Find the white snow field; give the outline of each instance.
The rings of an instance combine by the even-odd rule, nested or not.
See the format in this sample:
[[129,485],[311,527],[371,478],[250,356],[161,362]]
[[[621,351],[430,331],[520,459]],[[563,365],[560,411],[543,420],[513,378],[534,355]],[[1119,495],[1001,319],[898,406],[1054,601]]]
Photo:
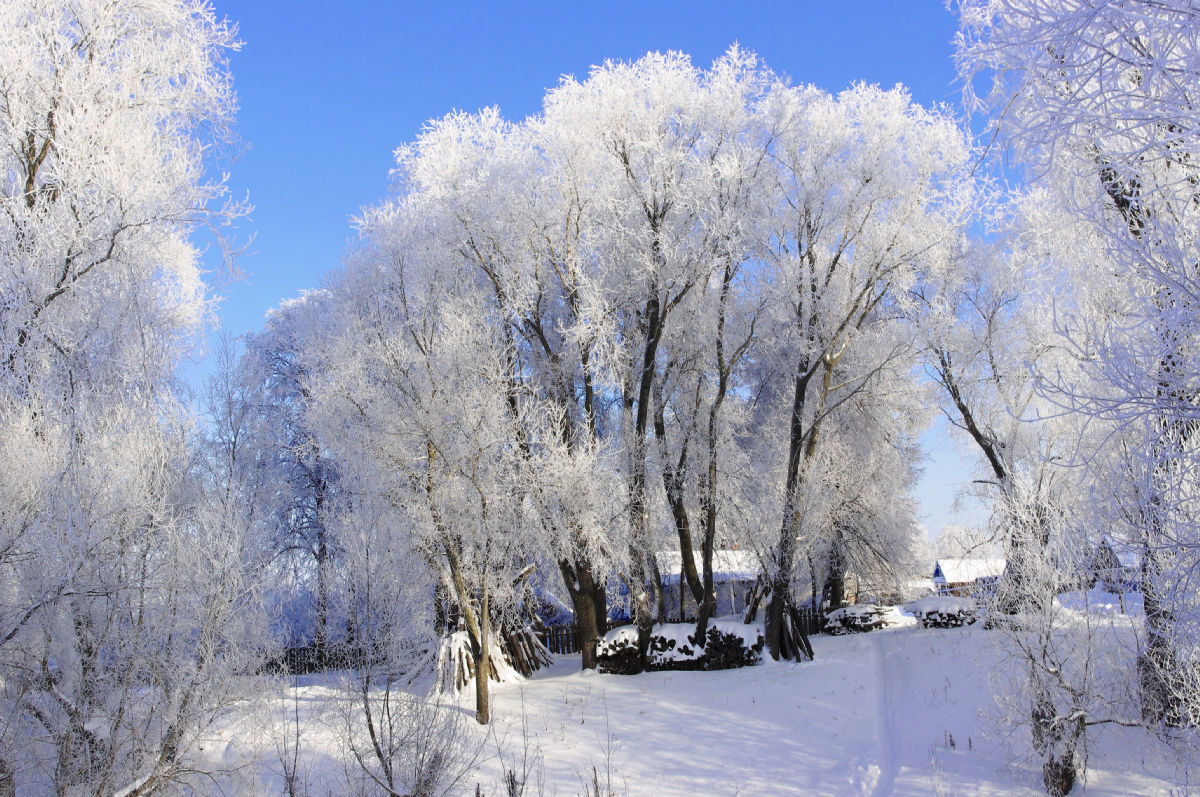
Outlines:
[[[580,672],[577,656],[564,656],[529,681],[494,686],[491,734],[474,724],[469,688],[456,708],[459,733],[473,744],[483,743],[483,758],[457,786],[455,793],[504,795],[504,769],[526,773],[525,795],[592,795],[597,781],[602,795],[985,795],[1042,794],[1039,762],[1029,757],[1028,730],[1005,718],[992,696],[988,678],[1009,676],[1018,665],[1003,654],[1004,634],[974,626],[952,629],[923,629],[904,617],[898,625],[869,633],[813,637],[815,662],[777,663],[721,672],[664,672],[625,676]],[[280,761],[284,738],[295,735],[295,717],[299,717],[301,751],[296,794],[316,795],[369,792],[338,741],[339,705],[345,705],[330,677],[304,679],[273,706],[272,716],[241,717],[208,752],[236,770],[221,782],[225,793],[286,794]],[[1186,795],[1196,776],[1145,730],[1105,725],[1091,729],[1086,780],[1072,793],[1090,795]]]

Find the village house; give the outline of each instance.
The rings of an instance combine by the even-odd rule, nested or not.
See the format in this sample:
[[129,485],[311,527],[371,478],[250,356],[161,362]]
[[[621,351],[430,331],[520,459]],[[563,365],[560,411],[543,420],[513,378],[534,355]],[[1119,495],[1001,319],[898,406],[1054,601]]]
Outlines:
[[1005,558],[943,558],[936,561],[932,579],[935,592],[941,595],[968,597],[993,587],[1005,568]]

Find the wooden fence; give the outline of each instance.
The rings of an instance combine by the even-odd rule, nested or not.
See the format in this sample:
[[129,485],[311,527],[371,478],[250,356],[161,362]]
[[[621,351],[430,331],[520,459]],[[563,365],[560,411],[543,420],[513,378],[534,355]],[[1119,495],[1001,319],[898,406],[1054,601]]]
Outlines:
[[[547,626],[544,631],[539,633],[550,652],[558,654],[570,654],[579,653],[581,644],[577,624]],[[805,636],[814,636],[822,631],[824,622],[820,612],[809,608],[793,609],[793,618]],[[608,621],[606,631],[620,626],[632,624],[627,621]]]
[[821,612],[810,608],[799,608],[793,610],[793,618],[801,631],[807,636],[812,636],[818,634],[823,630],[824,622]]
[[[578,626],[573,624],[546,627],[541,635],[546,646],[552,653],[561,654],[571,654],[578,653],[581,647]],[[620,626],[629,625],[630,621],[610,621],[606,625],[606,632]]]

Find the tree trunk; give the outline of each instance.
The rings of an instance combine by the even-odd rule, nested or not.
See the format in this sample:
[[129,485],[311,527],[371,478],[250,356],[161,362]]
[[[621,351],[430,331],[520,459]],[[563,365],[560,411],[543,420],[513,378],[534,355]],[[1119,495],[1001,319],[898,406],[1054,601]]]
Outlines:
[[714,340],[718,381],[715,395],[709,411],[708,424],[707,470],[702,498],[704,518],[701,546],[702,570],[701,596],[698,600],[696,640],[700,643],[705,639],[709,620],[716,614],[716,601],[713,570],[713,560],[717,523],[718,472],[717,465],[717,423],[721,408],[727,394],[732,371],[754,337],[754,321],[751,322],[749,335],[730,357],[725,356],[725,329],[727,302],[737,267],[731,256],[725,263],[719,301],[716,332]]
[[[647,331],[638,383],[638,388],[631,454],[630,483],[630,502],[631,524],[630,549],[631,567],[629,587],[633,612],[638,631],[638,654],[643,666],[647,661],[650,639],[655,620],[647,588],[650,572],[646,563],[653,558],[653,547],[649,527],[649,511],[646,478],[646,440],[650,419],[650,409],[656,366],[657,348],[661,338],[663,321],[657,286],[651,284],[644,314]],[[633,411],[632,397],[626,397],[626,411]],[[655,244],[656,258],[661,257]]]
[[597,626],[594,608],[594,595],[585,590],[580,590],[580,598],[575,605],[581,657],[581,669],[592,670],[597,667],[597,641],[603,633],[603,629]]
[[317,580],[316,624],[314,641],[319,669],[324,670],[328,662],[328,555],[328,551],[323,526],[318,535],[316,554]]
[[839,546],[835,544],[831,550],[829,560],[828,573],[823,590],[822,609],[827,612],[834,611],[845,606],[845,562]]
[[648,654],[654,622],[654,616],[647,587],[649,577],[642,552],[633,550],[629,587],[631,608],[638,635],[638,643],[639,659],[644,667]]
[[769,589],[767,576],[765,572],[760,572],[747,597],[747,604],[743,619],[744,624],[751,624],[756,620],[760,604]]
[[662,577],[658,564],[657,556],[652,552],[649,557],[651,592],[654,598],[656,611],[656,620],[658,624],[663,624],[667,621],[665,601],[665,592],[663,584]]
[[785,657],[785,648],[783,624],[784,623],[785,603],[784,595],[787,588],[786,583],[779,585],[782,580],[777,575],[772,581],[770,597],[767,604],[764,621],[764,629],[768,650],[773,659],[778,660]]
[[[769,584],[770,598],[767,607],[764,627],[767,649],[773,659],[779,660],[784,653],[784,633],[785,605],[789,597],[791,576],[796,538],[799,528],[798,490],[803,471],[803,459],[806,449],[811,450],[816,429],[805,430],[804,419],[807,387],[815,371],[807,360],[800,364],[794,386],[794,400],[790,423],[788,468],[785,485],[785,511]],[[809,444],[805,445],[807,431]]]
[[1152,726],[1164,723],[1177,726],[1181,724],[1183,702],[1175,685],[1179,665],[1169,633],[1173,618],[1161,599],[1158,588],[1161,578],[1157,551],[1143,544],[1142,557],[1142,584],[1147,642],[1145,649],[1137,658],[1137,672],[1141,697],[1143,721]]
[[490,721],[489,684],[490,670],[488,656],[488,646],[485,640],[479,648],[480,652],[476,652],[476,648],[473,644],[473,662],[475,670],[475,687],[476,719],[479,725],[487,725]]
[[679,622],[683,623],[687,622],[686,611],[686,592],[684,588],[686,577],[684,572],[686,568],[681,564],[680,572],[678,573],[679,581],[679,587],[678,591],[679,599]]
[[1083,715],[1072,717],[1060,716],[1054,705],[1052,698],[1037,684],[1037,674],[1031,674],[1031,682],[1034,693],[1031,710],[1033,746],[1035,751],[1043,758],[1043,784],[1047,794],[1053,797],[1065,797],[1072,789],[1079,776],[1079,759],[1078,752],[1085,729]]
[[[708,433],[708,465],[702,499],[704,514],[701,548],[701,573],[700,596],[698,600],[695,637],[699,645],[706,637],[709,621],[716,613],[716,601],[713,566],[717,519],[717,466],[716,423],[719,409],[727,388],[727,373],[722,372],[718,388],[717,395],[709,414]],[[723,363],[723,358],[719,358],[719,362]],[[718,345],[722,344],[719,336]]]
[[[489,689],[488,680],[490,676],[489,641],[491,627],[490,601],[485,572],[477,612],[472,609],[471,594],[463,576],[458,554],[452,542],[443,536],[442,544],[449,569],[457,606],[467,630],[476,682],[476,717],[478,724],[488,724],[490,720]],[[435,511],[435,521],[441,529],[445,527]]]
[[[1179,329],[1168,324],[1155,329],[1164,356],[1155,365],[1155,434],[1150,443],[1150,495],[1144,497],[1146,504],[1142,533],[1142,588],[1145,606],[1146,649],[1137,662],[1144,720],[1150,723],[1181,724],[1187,711],[1184,690],[1178,687],[1179,661],[1172,637],[1176,620],[1164,603],[1161,588],[1163,576],[1159,550],[1169,544],[1163,533],[1163,496],[1170,488],[1160,488],[1183,453],[1182,449],[1196,430],[1196,422],[1178,408],[1194,406],[1194,397],[1188,389],[1177,384],[1177,373],[1187,376],[1190,372]],[[1125,221],[1131,239],[1144,246],[1148,227],[1153,221],[1142,201],[1143,186],[1139,178],[1123,176],[1121,170],[1102,158],[1098,158],[1099,176],[1102,186]],[[1186,297],[1181,297],[1178,288],[1168,283],[1157,285],[1153,300],[1158,313],[1181,309],[1192,312]]]
[[490,708],[489,681],[491,676],[489,643],[490,639],[490,608],[486,588],[481,603],[477,626],[479,639],[472,639],[472,652],[474,660],[475,682],[476,721],[481,725],[490,724]]
[[451,626],[448,608],[448,590],[440,578],[434,590],[434,613],[435,631],[439,637],[447,636],[454,630]]
[[684,475],[687,470],[690,431],[684,433],[677,462],[671,463],[666,440],[665,405],[661,378],[655,384],[653,393],[655,402],[654,411],[654,430],[659,446],[663,483],[668,505],[673,519],[677,535],[681,561],[680,598],[680,618],[682,623],[684,595],[685,588],[691,591],[694,601],[699,605],[703,600],[702,587],[694,556],[694,545],[689,517],[684,498]]
[[560,567],[572,602],[579,635],[582,670],[595,669],[597,665],[596,656],[597,640],[606,632],[607,616],[606,592],[604,583],[598,583],[589,564],[580,562],[573,564],[566,562],[560,562]]
[[806,557],[810,573],[811,584],[810,595],[810,608],[815,612],[822,608],[820,604],[820,599],[821,591],[818,587],[818,583],[817,574],[814,562],[811,555]]
[[715,434],[717,408],[724,392],[719,392],[718,399],[710,413],[709,432],[708,472],[706,479],[704,501],[704,525],[701,543],[701,568],[702,572],[701,591],[702,598],[698,600],[696,624],[696,639],[699,644],[705,639],[709,621],[716,613],[716,601],[713,564],[717,519],[716,495],[717,473]]

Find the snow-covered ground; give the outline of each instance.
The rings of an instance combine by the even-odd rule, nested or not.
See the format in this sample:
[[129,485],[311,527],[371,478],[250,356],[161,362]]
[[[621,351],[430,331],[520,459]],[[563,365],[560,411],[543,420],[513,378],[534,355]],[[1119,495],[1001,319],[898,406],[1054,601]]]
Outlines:
[[[865,634],[812,638],[816,661],[801,664],[777,663],[721,672],[664,672],[624,676],[580,672],[577,657],[567,655],[529,681],[495,686],[491,735],[474,725],[470,694],[448,712],[463,739],[482,748],[482,759],[459,785],[463,793],[502,795],[505,768],[527,774],[525,795],[590,793],[597,780],[603,794],[655,795],[987,795],[1042,794],[1039,763],[1028,758],[1028,731],[1003,718],[988,683],[1003,661],[1004,635],[975,626],[958,629],[922,629],[905,617],[900,625]],[[241,718],[206,753],[240,770],[227,781],[226,789],[240,793],[285,794],[280,763],[283,738],[295,736],[294,718],[299,717],[301,756],[297,794],[345,793],[351,789],[338,736],[343,699],[328,678],[303,681],[273,705],[272,714]],[[1195,777],[1144,730],[1105,726],[1091,732],[1087,779],[1081,795],[1184,795]]]

